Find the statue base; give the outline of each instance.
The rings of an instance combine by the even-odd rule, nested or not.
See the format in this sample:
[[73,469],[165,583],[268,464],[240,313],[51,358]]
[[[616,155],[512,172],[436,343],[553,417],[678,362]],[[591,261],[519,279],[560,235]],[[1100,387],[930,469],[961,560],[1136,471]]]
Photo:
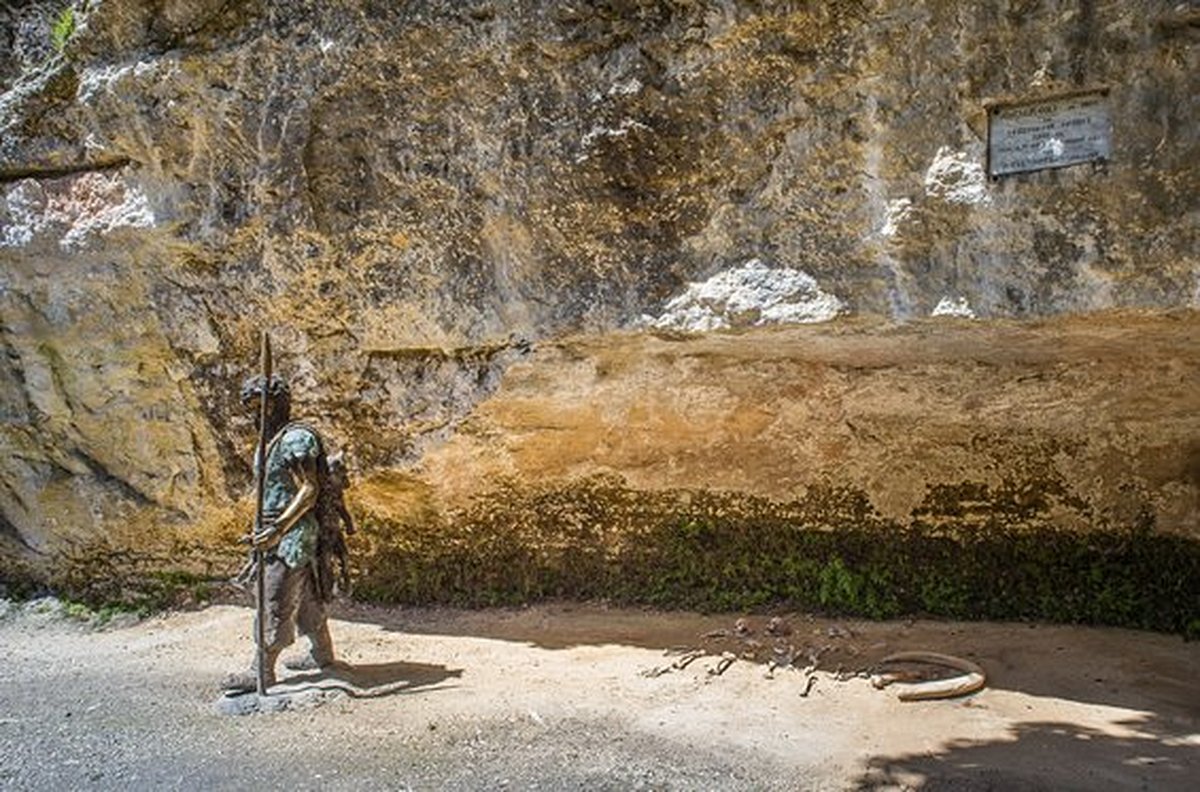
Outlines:
[[314,708],[347,695],[343,690],[308,685],[296,688],[283,685],[276,685],[263,696],[254,691],[239,693],[225,694],[219,697],[214,706],[218,714],[238,716],[275,713],[293,710]]

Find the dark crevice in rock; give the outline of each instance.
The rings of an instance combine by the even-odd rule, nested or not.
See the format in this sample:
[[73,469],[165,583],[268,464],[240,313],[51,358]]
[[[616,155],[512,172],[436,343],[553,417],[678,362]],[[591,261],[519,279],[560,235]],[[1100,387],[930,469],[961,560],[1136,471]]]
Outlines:
[[1157,26],[1165,35],[1176,35],[1200,29],[1200,9],[1182,9],[1163,14],[1156,20]]
[[[219,359],[213,361],[194,364],[189,380],[201,405],[201,413],[209,428],[217,449],[217,459],[225,485],[225,495],[231,499],[239,498],[253,483],[251,469],[245,457],[245,450],[239,446],[238,439],[241,435],[235,415],[238,377],[231,375],[229,367]],[[195,448],[196,437],[193,431],[193,444]]]
[[28,502],[17,488],[13,487],[9,481],[0,480],[0,486],[3,490],[5,498],[10,501],[7,507],[0,507],[0,537],[11,537],[20,547],[33,551],[37,550],[25,538],[6,512],[11,506],[15,505],[16,509],[28,515],[33,513]]
[[[203,459],[203,448],[199,438],[195,429],[190,424],[187,428],[192,455],[197,459]],[[203,466],[197,466],[198,484],[201,490],[207,491],[209,487],[208,477]]]
[[56,167],[35,165],[26,167],[13,167],[0,169],[0,183],[7,183],[30,178],[41,179],[55,179],[83,173],[106,172],[123,168],[132,164],[132,159],[125,157],[119,157],[108,160]]
[[18,353],[11,343],[7,334],[8,328],[0,321],[0,379],[5,385],[6,390],[4,399],[0,399],[0,421],[9,424],[31,424],[34,411],[30,399],[24,370]]
[[30,505],[20,492],[12,486],[10,482],[0,480],[0,484],[9,498],[16,504],[18,508],[28,513],[31,513]]
[[1,510],[0,513],[0,537],[10,539],[23,549],[32,551],[34,549],[25,539],[17,528]]
[[125,498],[141,506],[155,506],[159,505],[155,500],[144,493],[127,480],[115,474],[110,468],[97,458],[80,449],[74,449],[72,455],[85,466],[99,482],[116,490]]

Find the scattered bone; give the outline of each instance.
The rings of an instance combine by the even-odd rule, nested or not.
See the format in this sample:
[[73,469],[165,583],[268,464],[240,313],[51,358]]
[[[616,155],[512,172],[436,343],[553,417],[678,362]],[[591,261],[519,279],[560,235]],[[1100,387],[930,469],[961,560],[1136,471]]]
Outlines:
[[766,628],[766,632],[770,635],[775,636],[786,636],[792,634],[792,629],[782,618],[775,616],[770,619]]
[[[893,654],[880,660],[880,665],[891,663],[924,663],[948,667],[963,672],[958,676],[903,685],[897,694],[900,701],[917,701],[956,697],[979,691],[986,683],[986,674],[978,664],[954,656],[931,652],[913,651]],[[878,673],[871,678],[872,685],[879,689],[898,681],[903,681],[902,677],[905,673],[921,675],[917,672]]]
[[720,676],[735,662],[736,656],[729,652],[722,653],[721,658],[715,666],[707,671],[710,676]]
[[653,667],[641,671],[639,675],[649,678],[656,678],[672,671],[683,670],[695,660],[706,655],[703,649],[684,649],[681,655],[677,649],[670,649],[665,652],[666,656],[679,655],[672,663],[666,665]]
[[704,650],[699,649],[695,649],[680,657],[671,664],[671,668],[678,670],[683,670],[695,660],[705,655]]
[[819,660],[821,656],[832,649],[831,645],[827,644],[815,649],[808,649],[807,658],[811,666],[815,667],[819,664]]
[[[755,632],[746,618],[738,618],[731,629],[718,629],[700,635],[702,640],[721,639],[734,642],[705,673],[710,676],[721,676],[739,658],[753,662],[763,662],[766,666],[764,678],[773,679],[777,669],[784,668],[801,669],[796,660],[802,657],[808,661],[802,669],[806,682],[802,697],[807,697],[816,683],[816,675],[822,656],[834,651],[834,660],[859,657],[864,653],[886,648],[886,642],[875,642],[865,649],[855,642],[839,642],[857,635],[852,629],[836,625],[814,631],[814,635],[830,638],[836,642],[798,648],[778,640],[772,644],[749,638]],[[856,678],[868,679],[877,690],[897,683],[898,698],[904,702],[955,697],[979,691],[986,683],[985,673],[977,664],[956,657],[929,652],[900,652],[880,660],[880,666],[890,663],[922,663],[949,667],[962,673],[950,678],[931,678],[929,672],[902,668],[864,670],[861,666],[848,669],[845,664],[838,664],[830,677],[836,682],[843,683]],[[671,672],[683,670],[700,657],[716,656],[715,646],[708,649],[676,646],[663,653],[677,658],[669,665],[646,669],[640,674],[652,678]],[[766,635],[778,636],[791,634],[792,630],[780,617],[773,617],[762,632]]]
[[794,663],[796,656],[796,651],[794,647],[790,645],[786,647],[777,645],[772,648],[772,655],[769,661],[765,677],[769,679],[773,679],[775,670],[781,668],[789,668],[796,670]]

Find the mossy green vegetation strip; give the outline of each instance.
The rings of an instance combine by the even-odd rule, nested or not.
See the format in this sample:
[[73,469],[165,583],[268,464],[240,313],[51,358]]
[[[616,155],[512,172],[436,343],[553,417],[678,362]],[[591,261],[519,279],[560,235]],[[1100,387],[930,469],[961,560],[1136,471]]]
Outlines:
[[[783,504],[741,495],[704,492],[639,492],[599,477],[539,493],[506,488],[478,501],[472,508],[438,521],[404,524],[369,515],[365,522],[366,545],[358,555],[355,597],[387,603],[441,603],[465,606],[510,605],[550,598],[603,599],[618,603],[708,611],[792,608],[881,619],[915,614],[959,619],[1034,620],[1141,628],[1200,636],[1200,542],[1157,532],[1145,516],[1132,525],[1105,525],[1083,532],[1058,529],[1045,520],[1036,498],[1013,497],[1029,487],[969,488],[972,510],[939,509],[935,518],[918,510],[908,526],[882,519],[860,492],[835,488],[811,490],[803,499]],[[931,491],[932,499],[947,498],[945,491]]]
[[[980,484],[934,487],[906,525],[881,517],[861,491],[839,487],[812,488],[802,498],[784,503],[739,494],[702,491],[637,491],[617,478],[597,477],[539,490],[507,485],[477,499],[470,508],[443,515],[424,510],[420,519],[407,522],[390,515],[360,514],[361,530],[351,543],[355,598],[385,604],[446,604],[470,607],[523,604],[549,599],[604,600],[618,604],[716,612],[791,609],[876,619],[921,616],[974,620],[1029,620],[1151,629],[1200,638],[1200,541],[1156,531],[1148,514],[1122,525],[1093,515],[1091,530],[1077,532],[1056,527],[1049,515],[1067,502],[1064,492],[1023,483],[990,487]],[[213,587],[238,571],[245,549],[180,545],[152,554],[100,542],[57,555],[42,573],[5,564],[4,582],[10,596],[46,587],[90,608],[144,612],[206,601]]]
[[153,550],[123,546],[98,538],[93,541],[71,543],[33,561],[0,552],[0,596],[28,599],[47,593],[54,593],[64,599],[66,615],[92,619],[103,625],[117,614],[128,613],[144,616],[174,607],[204,604],[228,581],[246,555],[239,547],[216,547],[195,543],[177,543]]

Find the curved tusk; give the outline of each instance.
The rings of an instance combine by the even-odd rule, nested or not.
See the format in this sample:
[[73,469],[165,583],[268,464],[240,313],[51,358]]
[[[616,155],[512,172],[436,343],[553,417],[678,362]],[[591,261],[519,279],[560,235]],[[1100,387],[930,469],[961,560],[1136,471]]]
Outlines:
[[969,694],[982,689],[986,683],[986,674],[978,664],[955,656],[938,653],[921,651],[909,651],[892,654],[882,659],[879,664],[898,662],[917,662],[944,666],[963,672],[963,675],[946,679],[905,685],[898,689],[898,698],[902,701],[914,701],[950,698]]

